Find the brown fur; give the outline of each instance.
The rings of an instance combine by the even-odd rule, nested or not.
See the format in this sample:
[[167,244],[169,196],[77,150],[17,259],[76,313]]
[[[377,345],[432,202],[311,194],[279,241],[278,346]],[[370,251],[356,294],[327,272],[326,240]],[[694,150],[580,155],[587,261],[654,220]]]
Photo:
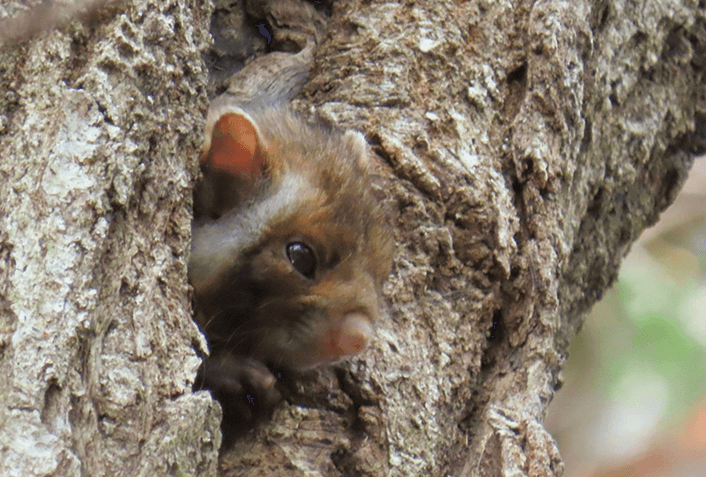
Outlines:
[[[340,134],[306,124],[285,109],[245,110],[232,105],[215,104],[209,116],[206,146],[203,158],[204,179],[196,191],[190,278],[195,288],[197,319],[209,339],[212,358],[223,364],[228,360],[245,359],[286,368],[308,367],[337,360],[326,337],[339,335],[343,320],[354,315],[374,323],[380,316],[380,287],[390,271],[392,248],[391,236],[378,200],[373,195],[370,184],[370,167],[364,140],[353,133]],[[258,174],[232,172],[211,164],[211,135],[222,115],[232,113],[242,115],[254,124],[258,137],[258,155],[252,160],[263,162]],[[318,264],[313,278],[306,278],[294,268],[286,253],[287,244],[301,241],[313,250]],[[242,162],[242,156],[232,162]]]

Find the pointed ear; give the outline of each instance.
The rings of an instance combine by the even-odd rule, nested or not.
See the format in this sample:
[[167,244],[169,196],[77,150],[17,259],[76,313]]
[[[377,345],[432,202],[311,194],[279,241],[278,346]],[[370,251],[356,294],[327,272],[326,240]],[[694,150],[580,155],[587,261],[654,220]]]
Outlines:
[[253,119],[243,111],[237,108],[219,115],[219,111],[209,112],[204,150],[201,157],[201,166],[205,173],[224,173],[235,178],[246,182],[253,181],[261,174],[264,163],[264,149],[260,133]]
[[267,149],[259,129],[253,118],[240,108],[223,100],[216,100],[209,110],[206,126],[204,145],[200,160],[203,177],[194,190],[194,212],[197,217],[206,216],[212,218],[218,218],[253,195],[257,181],[264,175]]
[[370,161],[369,158],[369,146],[363,134],[357,131],[351,130],[347,130],[343,137],[349,147],[356,157],[358,164],[364,167],[368,165]]

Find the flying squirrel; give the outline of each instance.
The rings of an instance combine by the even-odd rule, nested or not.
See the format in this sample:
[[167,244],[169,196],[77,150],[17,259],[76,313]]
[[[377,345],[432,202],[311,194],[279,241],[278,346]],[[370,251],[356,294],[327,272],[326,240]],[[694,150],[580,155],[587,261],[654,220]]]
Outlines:
[[[202,366],[197,384],[210,389],[222,401],[235,401],[235,407],[248,414],[255,400],[269,408],[281,398],[271,369],[298,370],[325,365],[362,352],[374,337],[374,323],[381,317],[381,286],[390,272],[393,249],[391,233],[379,200],[373,193],[368,146],[361,133],[310,125],[289,110],[286,99],[307,77],[311,48],[283,62],[285,66],[250,84],[232,82],[229,91],[215,100],[209,109],[200,164],[203,176],[195,187],[189,278],[194,290],[195,318],[208,339],[210,351]],[[240,78],[253,78],[252,71],[263,70],[255,61],[239,73]]]

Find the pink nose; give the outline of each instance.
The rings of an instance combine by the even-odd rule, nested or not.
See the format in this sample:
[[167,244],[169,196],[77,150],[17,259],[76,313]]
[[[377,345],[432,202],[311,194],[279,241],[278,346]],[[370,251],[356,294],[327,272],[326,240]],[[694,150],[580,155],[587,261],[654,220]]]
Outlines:
[[325,342],[325,352],[333,362],[347,355],[354,355],[363,351],[368,345],[374,333],[373,327],[365,315],[358,313],[352,313],[345,316],[339,328],[329,330],[327,338]]

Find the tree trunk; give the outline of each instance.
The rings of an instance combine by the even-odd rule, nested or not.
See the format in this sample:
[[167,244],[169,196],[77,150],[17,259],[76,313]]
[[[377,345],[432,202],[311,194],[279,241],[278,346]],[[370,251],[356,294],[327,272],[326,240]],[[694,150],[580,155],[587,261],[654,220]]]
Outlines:
[[[199,361],[192,344],[204,342],[191,318],[186,269],[190,229],[191,184],[206,104],[202,51],[208,46],[209,8],[196,1],[133,2],[96,11],[90,25],[76,22],[42,32],[28,43],[3,45],[0,54],[0,218],[0,476],[112,476],[215,475],[221,411],[206,392],[190,393]],[[17,16],[13,3],[4,2],[3,11]]]
[[[695,154],[706,150],[706,4],[702,1],[495,1],[357,2],[335,1],[325,34],[314,52],[314,71],[298,106],[344,127],[362,130],[378,155],[379,180],[393,211],[397,248],[394,270],[385,288],[390,317],[377,325],[377,341],[359,359],[302,375],[292,397],[265,423],[221,453],[222,476],[458,476],[563,475],[563,465],[555,443],[542,424],[571,341],[592,305],[615,279],[621,261],[633,241],[677,195]],[[220,409],[207,393],[189,391],[199,362],[195,350],[206,346],[191,318],[185,265],[188,252],[191,190],[205,107],[206,76],[200,54],[206,49],[210,8],[199,2],[164,0],[107,5],[86,24],[71,23],[0,50],[0,346],[0,462],[0,475],[216,475]],[[0,16],[15,14],[16,4],[3,2]]]

